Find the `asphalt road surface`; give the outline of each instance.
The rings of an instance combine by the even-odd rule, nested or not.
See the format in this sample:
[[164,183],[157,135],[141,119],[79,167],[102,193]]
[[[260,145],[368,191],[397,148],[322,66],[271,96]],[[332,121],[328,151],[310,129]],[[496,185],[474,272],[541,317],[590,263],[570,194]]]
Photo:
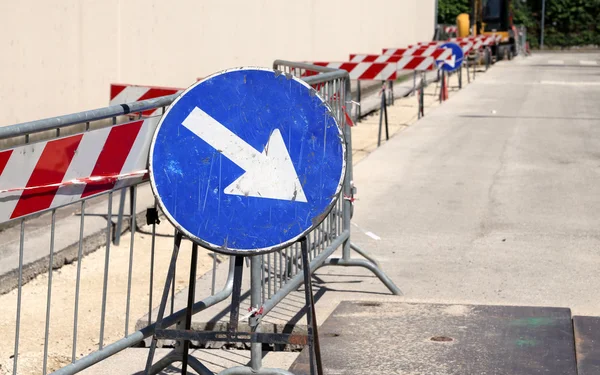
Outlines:
[[574,314],[600,315],[600,150],[600,53],[534,54],[528,58],[495,64],[491,70],[411,127],[360,162],[355,169],[355,182],[359,190],[353,222],[364,232],[354,231],[354,241],[373,253],[405,294],[405,299],[443,303],[505,304],[571,307]]

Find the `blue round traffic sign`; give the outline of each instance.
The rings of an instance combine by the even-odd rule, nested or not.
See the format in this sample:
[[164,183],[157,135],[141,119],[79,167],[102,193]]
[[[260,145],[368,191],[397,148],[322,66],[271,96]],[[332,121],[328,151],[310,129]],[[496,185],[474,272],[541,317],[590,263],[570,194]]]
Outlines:
[[334,205],[340,193],[345,173],[345,143],[343,134],[328,104],[307,84],[299,79],[264,68],[238,68],[217,73],[191,86],[176,99],[162,116],[151,144],[149,163],[151,185],[160,207],[174,226],[196,243],[214,251],[238,255],[251,255],[278,250],[300,239],[322,221]]
[[463,59],[464,57],[464,53],[462,49],[458,44],[452,42],[448,42],[442,45],[438,48],[449,49],[453,52],[450,58],[446,60],[441,60],[437,61],[438,65],[442,70],[450,72],[454,71],[458,69],[462,66]]

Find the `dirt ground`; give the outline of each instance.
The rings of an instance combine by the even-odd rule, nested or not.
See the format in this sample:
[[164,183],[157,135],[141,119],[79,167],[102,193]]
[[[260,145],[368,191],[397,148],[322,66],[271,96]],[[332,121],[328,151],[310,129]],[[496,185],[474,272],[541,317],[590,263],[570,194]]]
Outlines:
[[[47,372],[52,372],[70,363],[72,359],[74,307],[77,267],[77,262],[53,271],[48,350]],[[18,374],[42,374],[48,276],[43,274],[23,286],[19,349]],[[80,358],[98,349],[99,341],[103,278],[106,248],[102,247],[84,258],[81,265],[81,278],[77,334],[76,357]],[[130,232],[121,236],[121,246],[111,246],[104,337],[104,345],[110,344],[126,335],[125,330]],[[152,235],[138,232],[135,236],[129,326],[128,333],[133,333],[137,319],[148,313],[151,248]],[[12,374],[16,316],[17,289],[0,297],[0,375]],[[156,231],[164,236],[156,236],[155,264],[152,306],[157,307],[161,295],[173,243],[173,228],[166,220],[162,220]],[[353,129],[353,162],[357,163],[377,148],[378,113],[366,118]],[[388,109],[390,124],[390,136],[402,131],[417,120],[417,96],[396,99],[396,104]],[[189,261],[191,254],[191,243],[184,241],[180,253],[176,276],[176,290],[181,290],[187,285],[189,274]],[[198,261],[197,274],[202,275],[212,268],[213,253],[201,248]],[[435,83],[427,86],[425,100],[426,112],[437,105],[437,89]],[[452,76],[450,85],[456,85],[456,76]],[[142,230],[150,233],[152,227],[146,226]],[[454,95],[454,90],[450,90],[450,95]]]

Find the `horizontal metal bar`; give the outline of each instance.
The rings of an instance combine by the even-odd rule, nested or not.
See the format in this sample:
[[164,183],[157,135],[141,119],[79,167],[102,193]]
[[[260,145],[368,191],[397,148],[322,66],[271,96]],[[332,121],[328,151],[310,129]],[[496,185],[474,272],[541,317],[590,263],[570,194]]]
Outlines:
[[300,334],[263,333],[259,332],[239,332],[217,331],[172,330],[158,330],[154,333],[158,339],[185,340],[192,340],[202,342],[207,342],[211,341],[220,342],[264,343],[275,344],[308,345],[308,336]]
[[225,369],[218,373],[218,375],[295,375],[287,370],[272,368],[262,368],[258,370],[253,369],[249,367],[239,366]]
[[318,72],[331,72],[341,70],[339,69],[322,66],[310,64],[311,63],[296,62],[284,60],[276,60],[272,63],[275,70],[281,65],[293,68],[297,68],[302,69]]
[[316,75],[307,77],[303,77],[302,80],[311,85],[327,82],[329,82],[335,79],[341,79],[345,78],[349,83],[349,73],[344,70],[337,70],[333,71]]
[[140,112],[151,109],[158,108],[170,105],[180,94],[172,94],[174,95],[165,96],[132,103],[117,105],[65,115],[12,125],[0,127],[0,139],[4,139],[34,133],[61,128],[67,126],[100,120],[117,116]]

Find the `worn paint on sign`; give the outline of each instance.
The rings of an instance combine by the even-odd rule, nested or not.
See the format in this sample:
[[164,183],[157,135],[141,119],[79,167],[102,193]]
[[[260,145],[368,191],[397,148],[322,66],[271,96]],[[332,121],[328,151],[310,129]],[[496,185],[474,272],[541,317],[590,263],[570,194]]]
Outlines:
[[277,250],[298,240],[323,220],[339,196],[345,172],[345,145],[343,134],[326,102],[306,83],[288,75],[262,68],[240,68],[217,73],[190,87],[169,107],[157,129],[150,152],[150,174],[153,188],[162,209],[174,225],[194,241],[209,249],[230,254],[261,253]]

